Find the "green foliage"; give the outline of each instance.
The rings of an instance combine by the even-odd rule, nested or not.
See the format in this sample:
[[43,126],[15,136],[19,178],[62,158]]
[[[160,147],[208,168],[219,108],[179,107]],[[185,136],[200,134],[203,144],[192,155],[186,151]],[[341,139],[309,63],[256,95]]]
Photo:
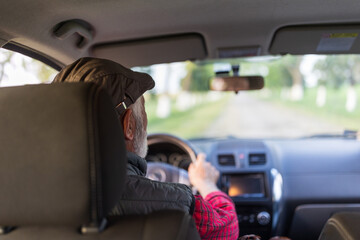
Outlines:
[[357,82],[359,82],[360,74],[359,75],[360,61],[360,56],[356,55],[330,55],[318,60],[314,67],[314,71],[319,75],[319,83],[323,85],[329,86],[333,88],[338,89],[346,83],[353,85]]
[[291,75],[287,68],[283,67],[282,61],[276,61],[268,64],[268,67],[269,71],[267,76],[266,77],[266,87],[269,88],[273,88],[290,87],[292,84],[292,80]]
[[272,89],[277,88],[290,87],[294,84],[297,83],[301,85],[303,81],[302,76],[299,70],[300,65],[303,57],[295,56],[288,55],[280,59],[266,63],[265,65],[268,69],[268,74],[265,79],[266,79],[266,87]]
[[210,82],[214,75],[213,65],[211,64],[198,64],[190,62],[187,62],[186,65],[187,75],[182,79],[181,83],[183,90],[195,92],[201,92],[208,91],[210,88]]

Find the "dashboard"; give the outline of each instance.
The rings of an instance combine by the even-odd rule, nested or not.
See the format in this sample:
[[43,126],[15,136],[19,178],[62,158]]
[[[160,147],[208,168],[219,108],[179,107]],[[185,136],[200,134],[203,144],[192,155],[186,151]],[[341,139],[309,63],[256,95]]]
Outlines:
[[[215,139],[203,139],[186,142],[196,153],[203,152],[207,155],[207,161],[211,162],[221,173],[218,186],[232,198],[236,207],[241,235],[250,234],[256,234],[265,239],[275,235],[287,236],[293,239],[317,239],[327,219],[337,212],[360,211],[360,190],[358,186],[360,182],[360,142],[355,140],[339,139],[313,139],[278,140]],[[175,164],[185,169],[191,162],[191,158],[182,147],[172,147],[158,143],[155,148],[149,147],[149,156],[163,156],[168,163]]]

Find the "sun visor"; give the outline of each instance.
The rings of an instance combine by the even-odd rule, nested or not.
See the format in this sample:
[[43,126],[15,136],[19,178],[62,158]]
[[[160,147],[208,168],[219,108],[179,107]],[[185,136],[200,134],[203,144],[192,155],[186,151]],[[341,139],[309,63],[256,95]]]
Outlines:
[[360,25],[314,25],[308,26],[291,26],[282,28],[277,31],[274,36],[269,51],[272,54],[292,54],[296,55],[311,54],[341,54],[360,53]]
[[202,59],[207,56],[206,46],[203,37],[199,34],[185,34],[181,35],[176,35],[128,41],[108,43],[93,46],[92,53],[94,57],[110,59],[128,67],[139,66],[144,66],[161,63],[175,62],[180,61]]

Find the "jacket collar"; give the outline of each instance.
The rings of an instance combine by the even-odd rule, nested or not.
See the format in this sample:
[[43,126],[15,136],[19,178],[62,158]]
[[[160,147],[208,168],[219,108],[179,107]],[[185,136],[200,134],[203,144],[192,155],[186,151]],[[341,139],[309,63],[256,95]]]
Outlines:
[[145,176],[146,174],[147,167],[147,163],[145,159],[142,158],[134,153],[130,152],[127,152],[127,158],[128,162],[127,167],[127,171],[128,175],[136,175]]

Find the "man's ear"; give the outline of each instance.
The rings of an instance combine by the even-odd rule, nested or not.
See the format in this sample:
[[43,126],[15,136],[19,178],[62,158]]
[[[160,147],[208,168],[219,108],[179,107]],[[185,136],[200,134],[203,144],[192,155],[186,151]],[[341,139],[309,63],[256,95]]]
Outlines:
[[129,140],[132,141],[134,137],[136,125],[135,127],[135,119],[133,115],[132,109],[130,108],[128,108],[125,113],[124,117],[123,118],[123,130],[125,138],[125,140]]

